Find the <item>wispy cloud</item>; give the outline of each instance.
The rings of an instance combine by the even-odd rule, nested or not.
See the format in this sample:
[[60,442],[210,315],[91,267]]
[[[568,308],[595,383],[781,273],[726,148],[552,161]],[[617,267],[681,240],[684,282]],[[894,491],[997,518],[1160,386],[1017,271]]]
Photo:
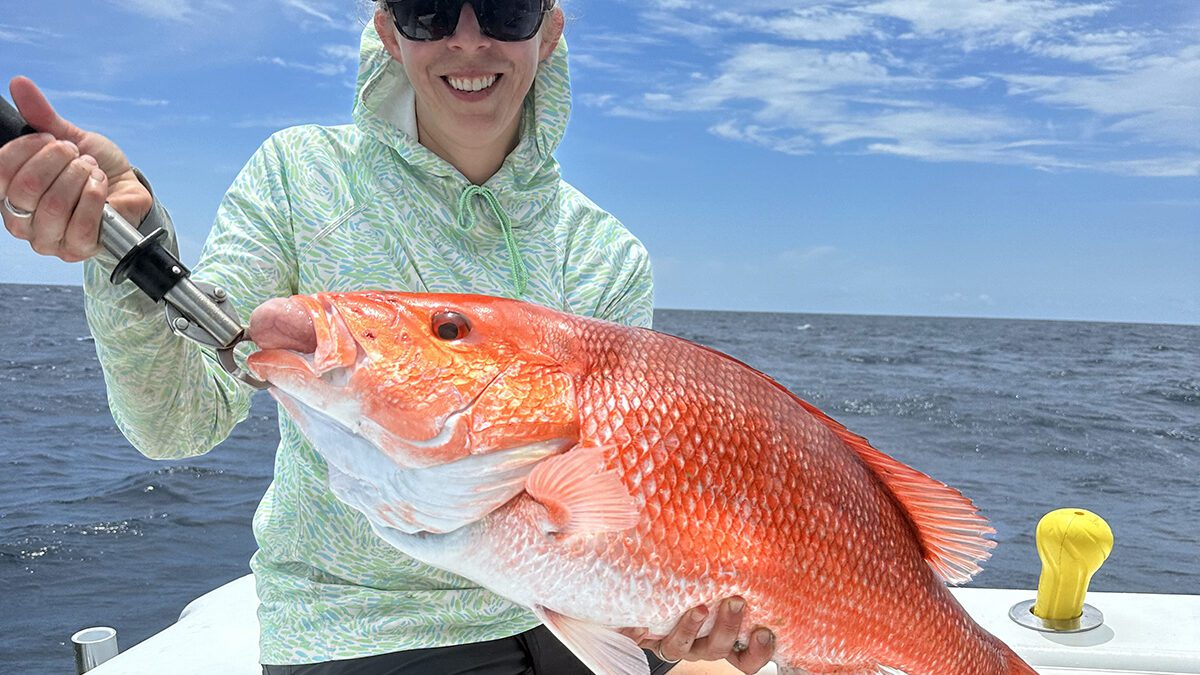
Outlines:
[[0,23],[0,42],[5,42],[17,44],[38,44],[48,40],[55,40],[60,39],[62,35],[42,29],[29,26],[10,25]]
[[100,92],[81,90],[45,90],[46,96],[52,100],[68,99],[94,102],[155,107],[166,106],[170,104],[167,100],[136,97],[122,97]]
[[[643,10],[640,25],[654,26],[657,34],[681,38],[714,57],[680,56],[674,72],[660,73],[625,95],[590,102],[611,111],[636,109],[670,117],[704,115],[712,118],[711,134],[796,155],[819,151],[890,154],[931,161],[965,161],[1024,165],[1049,171],[1086,170],[1149,176],[1200,175],[1200,50],[1186,27],[1159,18],[1160,25],[1121,26],[1115,19],[1119,1],[1075,2],[1064,0],[877,0],[858,1],[748,0],[734,13],[727,4],[698,0],[657,0]],[[644,56],[605,52],[610,71]],[[634,52],[656,46],[634,44]]]
[[306,63],[288,60],[278,57],[260,57],[258,61],[289,69],[305,71],[324,76],[337,76],[356,71],[359,54],[359,50],[348,45],[323,45],[319,51],[319,61],[315,63]]
[[183,22],[189,20],[195,13],[193,4],[174,0],[112,0],[115,5],[129,11],[149,18]]
[[1107,131],[1127,134],[1151,141],[1177,144],[1200,149],[1200,45],[1192,45],[1177,52],[1140,58],[1120,70],[1081,75],[1002,75],[1014,96],[1030,96],[1044,104],[1084,110],[1107,122]]
[[248,118],[235,122],[232,126],[239,129],[281,129],[294,126],[314,124],[325,126],[333,126],[350,123],[348,118],[336,118],[332,117],[318,118],[311,116],[266,116],[268,117]]
[[337,23],[331,15],[316,8],[310,3],[303,0],[281,0],[282,4],[293,9],[297,10],[303,14],[321,21],[330,25],[336,25]]

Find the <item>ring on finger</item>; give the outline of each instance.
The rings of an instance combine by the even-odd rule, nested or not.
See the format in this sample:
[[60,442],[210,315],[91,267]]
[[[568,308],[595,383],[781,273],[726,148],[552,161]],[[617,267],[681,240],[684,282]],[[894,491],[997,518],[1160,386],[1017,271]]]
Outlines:
[[35,211],[22,209],[14,205],[6,195],[3,200],[3,209],[16,218],[24,219],[31,218]]
[[665,663],[678,663],[681,659],[669,659],[664,656],[661,650],[662,646],[662,642],[658,642],[660,643],[654,647],[653,652],[656,657],[661,661]]

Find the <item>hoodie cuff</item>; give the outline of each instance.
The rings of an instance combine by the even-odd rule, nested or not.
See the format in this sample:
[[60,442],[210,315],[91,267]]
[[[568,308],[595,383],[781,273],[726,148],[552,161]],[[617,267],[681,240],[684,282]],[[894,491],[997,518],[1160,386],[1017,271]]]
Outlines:
[[[149,181],[139,169],[135,167],[132,170],[139,181],[150,193],[153,200],[152,207],[140,223],[136,225],[136,229],[145,236],[160,228],[167,232],[167,236],[161,242],[165,248],[177,258],[179,257],[179,247],[170,215],[157,198]],[[103,248],[93,259],[109,271],[115,268],[118,259]]]

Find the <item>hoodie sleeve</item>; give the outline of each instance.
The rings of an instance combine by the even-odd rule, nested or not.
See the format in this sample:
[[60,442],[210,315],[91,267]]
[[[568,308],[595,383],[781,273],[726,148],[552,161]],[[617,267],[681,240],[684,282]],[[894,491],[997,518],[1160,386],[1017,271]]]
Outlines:
[[619,267],[615,268],[613,283],[609,285],[609,291],[602,300],[598,317],[610,321],[636,327],[651,328],[653,319],[653,283],[650,256],[644,247],[635,240],[629,247],[628,253]]
[[[120,430],[141,453],[153,459],[176,459],[203,454],[226,438],[234,426],[248,415],[252,390],[222,371],[213,353],[171,333],[160,307],[129,282],[114,285],[107,280],[117,260],[105,252],[84,263],[85,310],[104,374],[111,412]],[[248,162],[224,198],[193,278],[225,288],[244,326],[252,309],[268,298],[289,294],[294,285],[294,257],[281,156],[272,138]],[[145,232],[159,225],[169,230],[169,246],[178,250],[169,216],[157,203],[141,229]]]
[[572,189],[566,192],[572,200],[573,217],[568,239],[565,244],[563,275],[568,311],[631,326],[650,328],[653,317],[653,283],[650,256],[644,246],[613,216],[602,210]]

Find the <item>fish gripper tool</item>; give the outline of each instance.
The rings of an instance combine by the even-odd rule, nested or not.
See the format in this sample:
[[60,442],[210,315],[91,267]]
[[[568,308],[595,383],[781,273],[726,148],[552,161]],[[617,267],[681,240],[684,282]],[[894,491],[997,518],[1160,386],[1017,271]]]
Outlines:
[[[239,380],[257,389],[265,389],[268,385],[254,377],[239,366],[234,357],[234,348],[248,337],[223,289],[190,279],[190,270],[160,243],[167,233],[161,228],[144,235],[109,205],[104,205],[99,232],[100,244],[119,261],[109,279],[114,283],[129,280],[155,302],[163,304],[168,324],[175,333],[214,351],[222,368]],[[0,96],[0,146],[18,137],[35,132],[8,101]]]

